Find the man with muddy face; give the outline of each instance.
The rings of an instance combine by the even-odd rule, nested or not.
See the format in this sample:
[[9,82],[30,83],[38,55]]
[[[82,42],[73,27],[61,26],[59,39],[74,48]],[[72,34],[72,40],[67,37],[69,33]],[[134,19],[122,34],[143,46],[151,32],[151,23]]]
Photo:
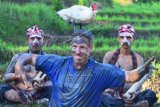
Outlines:
[[[93,51],[93,43],[92,45],[93,40],[92,42],[93,38],[91,37],[92,35],[93,34],[89,34],[87,35],[91,35],[91,36],[85,37],[81,34],[80,36],[80,31],[78,31],[72,35],[76,37],[73,37],[71,44],[71,53],[73,57],[74,61],[74,65],[76,69],[82,69],[87,62],[91,52]],[[90,33],[89,31],[88,33]]]
[[[135,38],[135,32],[134,27],[129,24],[123,24],[125,25],[121,25],[118,29],[118,40],[120,44],[120,48],[116,50],[107,52],[104,57],[103,59],[103,63],[109,63],[114,65],[120,68],[127,70],[131,70],[136,69],[136,68],[142,66],[144,62],[142,56],[141,56],[137,53],[132,51],[131,47],[133,42],[134,42]],[[105,94],[111,94],[115,96],[113,97],[108,97],[104,98],[102,102],[105,103],[103,102],[107,103],[105,105],[111,106],[115,105],[115,106],[119,105],[120,106],[124,106],[124,102],[122,99],[123,94],[134,84],[132,83],[126,83],[124,87],[123,88],[118,90],[119,91],[112,89],[107,89],[105,90]],[[156,96],[154,92],[151,90],[146,90],[143,92],[138,94],[132,101],[133,106],[137,105],[135,106],[147,107],[153,105],[156,100]],[[109,103],[106,102],[111,99],[113,104]],[[117,100],[117,99],[121,99],[122,100]],[[144,100],[141,100],[142,99]]]
[[42,83],[37,86],[38,87],[33,87],[32,84],[32,80],[35,78],[39,71],[36,71],[34,66],[28,65],[24,66],[25,72],[22,74],[26,76],[26,81],[25,81],[28,85],[28,87],[25,87],[22,80],[21,74],[19,73],[16,74],[15,65],[17,61],[18,58],[22,55],[28,53],[33,54],[42,55],[46,54],[42,51],[41,47],[42,49],[44,39],[44,35],[43,30],[41,30],[37,27],[39,26],[33,26],[27,30],[26,37],[28,44],[29,49],[27,51],[19,53],[13,56],[13,57],[4,75],[4,79],[7,84],[1,85],[0,87],[1,89],[0,94],[2,97],[0,98],[0,102],[3,103],[6,101],[8,101],[11,103],[19,103],[26,104],[32,101],[39,102],[40,104],[40,102],[44,103],[49,101],[51,91],[52,87],[50,81],[51,80],[45,80],[40,82]]
[[123,25],[119,27],[118,32],[118,39],[120,43],[121,47],[122,48],[129,51],[131,47],[133,40],[134,42],[135,36],[135,32],[134,28],[130,25],[126,24],[128,25]]
[[44,42],[43,31],[38,29],[38,27],[37,26],[33,26],[33,28],[29,28],[27,31],[27,34],[26,34],[29,47],[29,51],[34,54],[38,54],[41,50],[41,46],[42,47]]
[[115,51],[116,50],[112,51],[106,53],[103,59],[103,63],[108,63],[113,64],[120,68],[127,70],[131,70],[136,68],[142,65],[144,62],[143,58],[138,53],[134,52],[133,52],[131,48],[133,43],[135,39],[135,31],[133,27],[134,26],[132,26],[128,24],[124,24],[126,25],[121,25],[118,30],[118,40],[120,44],[120,48]]

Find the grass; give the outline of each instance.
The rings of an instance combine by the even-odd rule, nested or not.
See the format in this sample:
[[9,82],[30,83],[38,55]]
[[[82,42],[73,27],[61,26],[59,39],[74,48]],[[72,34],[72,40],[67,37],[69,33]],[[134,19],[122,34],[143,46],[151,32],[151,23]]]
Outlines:
[[[114,26],[119,24],[122,23],[131,23],[135,26],[136,30],[141,31],[149,31],[153,30],[151,31],[156,31],[160,30],[160,21],[158,17],[152,17],[152,20],[150,20],[146,17],[143,18],[133,17],[132,18],[128,16],[127,17],[123,16],[114,16],[110,17],[104,16],[97,16],[96,20],[98,24],[99,21],[103,21],[104,24],[102,29],[110,29],[108,28],[113,29],[119,28],[116,26]],[[114,25],[109,27],[108,24],[108,23],[112,23]]]
[[103,35],[107,34],[114,33],[115,30],[122,24],[127,23],[131,24],[135,26],[136,30],[137,31],[146,36],[147,36],[154,33],[155,34],[159,34],[160,28],[160,21],[159,19],[160,15],[160,11],[157,9],[160,8],[160,3],[158,2],[151,2],[153,3],[138,4],[134,4],[126,6],[121,6],[117,4],[113,4],[113,8],[107,7],[100,10],[99,11],[96,18],[96,22],[95,26],[100,23],[101,24],[103,24],[103,26],[95,30],[97,31],[94,31],[100,33],[98,34],[103,34]]
[[147,20],[150,18],[142,16],[144,17],[142,18],[140,18],[136,16],[134,17],[135,16],[131,17],[128,15],[129,16],[118,15],[118,17],[114,15],[110,17],[107,15],[103,16],[97,15],[96,20],[97,21],[106,21],[121,22],[126,22],[124,21],[132,23],[134,22],[135,23],[148,23],[146,24],[151,23],[151,24],[154,23],[160,23],[160,19],[159,18],[154,16],[153,18],[152,16],[152,20]]
[[36,24],[37,25],[46,32],[52,34],[55,32],[60,33],[58,32],[64,33],[70,29],[71,28],[67,26],[69,25],[61,19],[51,7],[46,5],[47,4],[39,3],[30,3],[23,5],[21,5],[13,3],[1,3],[0,1],[0,15],[1,13],[0,20],[1,25],[0,27],[0,31],[1,39],[5,40],[6,41],[11,41],[12,43],[19,44],[23,44],[24,39],[26,31],[28,28]]
[[153,3],[149,3],[135,4],[137,3],[126,6],[121,6],[117,4],[113,4],[113,8],[109,8],[107,7],[104,9],[103,9],[98,13],[102,15],[105,14],[109,13],[120,14],[126,13],[127,14],[134,14],[132,15],[136,14],[143,15],[141,14],[147,15],[151,15],[155,16],[153,15],[158,14],[160,15],[159,8],[160,10],[160,3],[158,2],[151,2]]
[[[139,49],[143,51],[144,50],[152,51],[158,49],[160,45],[160,39],[157,37],[151,37],[147,39],[142,38],[138,38],[138,39],[134,41],[133,48],[133,49],[137,49],[138,52],[139,50]],[[110,37],[106,38],[108,37],[99,36],[97,37],[95,37],[94,44],[96,50],[109,50],[113,48],[114,46],[115,48],[119,47],[119,44],[117,38],[113,37],[112,38]],[[26,50],[28,46],[18,46],[8,43],[5,42],[0,39],[0,50],[3,51],[16,52],[18,52]],[[64,51],[62,50],[69,51],[70,49],[70,48],[69,44],[66,44],[58,45],[55,44],[49,47],[45,46],[42,48],[46,51],[53,51],[51,50],[58,51]],[[150,48],[151,47],[153,48]]]
[[[158,54],[159,56],[160,50],[159,52],[160,43],[160,39],[157,37],[150,37],[149,39],[139,38],[133,42],[132,48],[133,50],[138,52],[139,53],[145,58],[147,58],[151,56],[156,56],[160,61]],[[119,48],[119,43],[117,39],[118,38],[112,37],[105,37],[98,35],[99,36],[95,37],[94,44],[94,51],[93,56],[97,58],[101,62],[104,55],[107,51],[114,50],[118,48]],[[28,49],[28,46],[20,46],[14,45],[10,43],[7,43],[3,41],[0,38],[0,49],[1,57],[0,55],[1,63],[5,64],[6,61],[9,61],[14,54],[24,51]],[[62,55],[70,55],[70,46],[67,42],[67,44],[62,44],[60,45],[54,44],[48,47],[49,46],[45,46],[44,45],[43,50],[48,53],[52,53]],[[99,57],[96,57],[96,54],[99,54]]]
[[[61,34],[70,35],[71,31],[71,26],[66,23],[61,18],[56,15],[56,11],[53,10],[52,7],[42,3],[33,3],[31,4],[29,3],[21,5],[17,4],[9,3],[4,3],[0,2],[0,15],[1,13],[0,20],[1,25],[0,28],[0,38],[7,42],[11,42],[15,45],[23,44],[24,39],[27,28],[35,24],[36,24],[47,33],[52,34]],[[160,6],[160,4],[159,3],[155,3],[149,4],[134,4],[127,6],[121,6],[117,4],[113,4],[113,8],[106,7],[101,10],[98,11],[97,19],[97,23],[91,25],[91,26],[85,28],[89,29],[96,28],[92,31],[97,35],[103,34],[103,36],[107,36],[105,34],[115,33],[114,32],[119,26],[120,25],[126,23],[130,23],[134,25],[137,31],[143,32],[147,32],[147,33],[146,37],[151,32],[156,32],[158,35],[160,31],[160,23],[159,17],[156,16],[160,14],[158,10]],[[97,26],[98,24],[96,24],[100,22],[102,21],[104,22],[103,26]]]

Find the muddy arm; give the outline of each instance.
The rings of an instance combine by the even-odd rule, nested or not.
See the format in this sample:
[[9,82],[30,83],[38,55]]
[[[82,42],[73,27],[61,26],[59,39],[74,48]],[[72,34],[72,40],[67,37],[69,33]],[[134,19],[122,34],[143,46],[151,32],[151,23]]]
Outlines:
[[15,75],[19,76],[17,75],[19,75],[21,79],[21,80],[24,84],[27,88],[26,77],[24,67],[24,66],[29,64],[34,66],[35,64],[35,60],[37,56],[38,55],[28,54],[24,54],[20,56],[17,61],[15,67]]
[[145,81],[151,77],[153,70],[153,69],[157,70],[158,69],[152,66],[150,66],[149,69],[149,73],[144,75],[139,81],[134,83],[130,88],[124,95],[123,97],[128,99],[131,98],[131,94],[129,93],[133,93],[139,91],[142,85]]
[[136,69],[130,71],[126,71],[125,74],[126,76],[125,81],[129,83],[132,83],[138,81],[143,75],[147,73],[145,70],[148,66],[149,68],[149,66],[154,59],[155,59],[155,57],[151,57],[150,59],[141,66]]

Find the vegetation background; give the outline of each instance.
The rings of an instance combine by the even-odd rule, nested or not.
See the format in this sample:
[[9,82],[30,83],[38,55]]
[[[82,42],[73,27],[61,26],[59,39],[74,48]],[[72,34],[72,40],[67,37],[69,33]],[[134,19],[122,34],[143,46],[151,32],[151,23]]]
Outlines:
[[[2,77],[13,55],[19,52],[27,50],[27,46],[25,42],[25,35],[27,28],[28,28],[34,25],[38,25],[42,29],[44,30],[46,39],[45,40],[45,45],[43,49],[48,53],[51,53],[63,55],[69,55],[70,52],[69,47],[70,37],[73,30],[73,26],[69,24],[59,17],[56,13],[58,10],[69,7],[76,4],[88,6],[93,2],[98,2],[98,11],[96,21],[87,26],[84,26],[84,28],[90,30],[94,33],[95,37],[95,47],[93,55],[94,58],[101,62],[105,53],[108,51],[113,50],[119,47],[118,42],[116,38],[117,34],[117,30],[120,25],[128,23],[134,25],[136,32],[136,37],[137,39],[133,45],[133,50],[141,54],[146,60],[152,56],[156,56],[156,61],[153,63],[159,70],[154,72],[152,78],[150,79],[144,84],[143,89],[150,88],[154,90],[159,98],[158,102],[160,102],[160,80],[159,82],[160,74],[160,41],[160,4],[159,0],[0,0],[0,77]],[[2,78],[0,82],[3,82]]]

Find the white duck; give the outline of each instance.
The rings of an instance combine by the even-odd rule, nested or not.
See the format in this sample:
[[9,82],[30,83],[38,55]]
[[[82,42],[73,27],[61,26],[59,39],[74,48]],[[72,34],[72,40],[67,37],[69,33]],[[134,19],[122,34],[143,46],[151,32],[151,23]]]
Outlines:
[[65,9],[63,9],[57,12],[57,14],[65,20],[73,24],[81,25],[80,26],[81,29],[82,27],[82,25],[88,24],[92,22],[95,18],[97,11],[97,5],[96,3],[92,3],[90,7],[83,6],[79,5],[75,5],[69,8]]

